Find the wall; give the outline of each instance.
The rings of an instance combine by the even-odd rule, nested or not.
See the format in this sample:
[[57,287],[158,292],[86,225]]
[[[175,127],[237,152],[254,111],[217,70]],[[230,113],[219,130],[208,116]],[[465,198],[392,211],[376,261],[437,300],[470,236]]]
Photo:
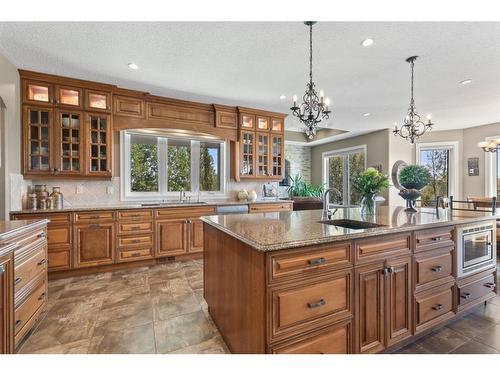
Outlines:
[[311,181],[311,147],[298,145],[290,144],[285,143],[285,159],[290,162],[290,175],[294,176],[298,174],[302,176],[304,181]]
[[4,219],[11,208],[11,192],[15,191],[12,186],[12,179],[14,179],[20,174],[20,139],[21,135],[19,99],[20,95],[19,86],[20,88],[19,77],[16,67],[10,63],[7,59],[0,55],[0,97],[4,104],[2,127],[1,136],[2,134],[1,154],[3,167],[1,171],[0,183],[5,187],[1,194],[0,199],[2,202],[0,214],[0,219]]
[[[382,173],[389,173],[389,130],[387,129],[382,130],[338,141],[312,147],[311,156],[311,172],[312,182],[317,183],[322,183],[322,153],[329,151],[333,151],[357,146],[366,145],[367,147],[367,166],[382,165]],[[387,192],[383,195],[388,201],[389,195]]]

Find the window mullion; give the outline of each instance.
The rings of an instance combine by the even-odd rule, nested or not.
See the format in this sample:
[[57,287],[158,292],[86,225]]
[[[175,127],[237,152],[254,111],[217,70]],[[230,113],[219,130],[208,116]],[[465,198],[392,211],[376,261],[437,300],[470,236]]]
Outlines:
[[168,139],[164,138],[158,138],[158,161],[159,165],[158,170],[159,192],[161,196],[166,196],[168,189]]
[[200,141],[191,141],[191,163],[190,161],[191,169],[191,192],[195,193],[199,192],[200,188],[199,180],[200,176],[199,169],[200,171]]

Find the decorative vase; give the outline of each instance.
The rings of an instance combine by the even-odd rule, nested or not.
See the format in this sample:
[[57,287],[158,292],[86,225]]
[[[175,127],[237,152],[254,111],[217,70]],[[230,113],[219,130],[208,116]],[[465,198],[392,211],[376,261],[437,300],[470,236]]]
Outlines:
[[60,187],[53,187],[53,191],[50,196],[52,197],[53,201],[52,203],[53,209],[62,209],[63,207],[63,195],[60,191]]
[[247,199],[248,197],[248,192],[245,190],[243,189],[239,191],[237,196],[239,200],[241,200],[242,201]]
[[370,194],[372,195],[364,195],[361,202],[361,213],[363,216],[370,215],[374,215],[375,213],[376,204],[375,199],[375,194]]
[[417,209],[415,208],[416,200],[421,196],[421,192],[419,190],[415,189],[402,189],[399,193],[399,194],[402,198],[406,200],[406,207],[405,211],[408,212],[417,212]]
[[257,192],[256,194],[255,190],[253,190],[248,193],[248,200],[251,202],[253,202],[257,200]]

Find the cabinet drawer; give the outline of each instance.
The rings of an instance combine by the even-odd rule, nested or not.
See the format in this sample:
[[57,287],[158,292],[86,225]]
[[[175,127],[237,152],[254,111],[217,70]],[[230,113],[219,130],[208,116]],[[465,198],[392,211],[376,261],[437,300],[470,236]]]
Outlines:
[[401,234],[375,237],[357,241],[355,243],[355,263],[366,263],[375,260],[384,259],[390,257],[396,257],[408,255],[411,255],[411,235],[408,233]]
[[429,328],[449,318],[449,316],[453,315],[453,295],[454,285],[450,283],[441,287],[435,288],[425,292],[414,295],[415,320],[416,332]]
[[315,247],[317,248],[302,249],[298,251],[283,253],[276,255],[270,255],[270,280],[275,281],[291,277],[297,277],[313,275],[329,270],[348,267],[352,265],[352,249],[350,243],[343,243],[343,244]]
[[17,293],[32,280],[38,275],[42,272],[46,272],[47,267],[46,250],[46,246],[38,246],[28,258],[23,260],[20,264],[15,265],[14,279],[15,291]]
[[153,211],[151,210],[147,210],[133,211],[125,210],[123,211],[118,211],[118,219],[121,221],[141,221],[152,220],[153,216]]
[[46,234],[45,229],[40,229],[18,238],[14,240],[18,247],[15,253],[15,258],[23,258],[26,254],[31,252],[33,248],[46,244]]
[[276,347],[272,349],[272,353],[277,354],[348,354],[352,352],[352,327],[351,320],[349,320],[344,322],[336,324],[318,333],[299,338],[285,344]]
[[460,280],[458,284],[458,303],[460,309],[479,300],[482,300],[488,297],[489,295],[494,296],[496,289],[495,275],[492,271],[491,273],[484,275],[476,275],[463,280]]
[[47,232],[47,238],[49,249],[55,248],[63,246],[71,246],[71,226],[57,226],[49,225]]
[[202,206],[200,207],[176,207],[172,208],[160,209],[156,210],[155,215],[156,218],[161,220],[162,219],[187,218],[197,218],[202,216],[215,215],[216,211],[214,206]]
[[75,223],[85,222],[108,221],[113,221],[115,218],[115,213],[112,211],[96,211],[94,212],[76,212],[74,217],[75,219]]
[[147,248],[127,249],[122,249],[120,250],[118,255],[119,257],[119,261],[132,261],[142,259],[149,259],[154,257],[154,253],[152,247]]
[[150,222],[143,222],[125,223],[121,223],[121,221],[118,225],[118,234],[120,235],[133,234],[144,233],[148,233],[152,232],[153,228],[153,224],[152,221],[148,221]]
[[144,100],[137,98],[133,98],[115,95],[114,96],[114,114],[117,115],[130,117],[141,118],[145,118],[145,105]]
[[71,220],[71,215],[68,211],[68,213],[51,213],[29,214],[18,214],[12,215],[12,220],[36,220],[47,219],[51,221],[48,226],[61,224],[61,225],[65,224],[69,224]]
[[70,268],[71,264],[70,261],[71,259],[70,254],[70,250],[69,249],[55,252],[48,251],[48,267],[49,271],[55,270],[66,269]]
[[138,235],[131,237],[119,237],[118,240],[118,246],[121,247],[131,247],[148,245],[152,246],[153,242],[153,235],[151,234],[147,234],[145,235]]
[[431,250],[447,246],[448,247],[454,247],[454,231],[453,227],[442,227],[428,230],[424,230],[415,232],[415,252]]
[[15,334],[19,333],[25,325],[43,304],[46,300],[47,296],[47,287],[46,283],[45,278],[41,278],[39,283],[29,295],[20,305],[16,307],[14,315],[15,317]]
[[268,212],[274,212],[291,211],[293,207],[293,203],[274,203],[270,204],[264,203],[266,204],[263,203],[259,204],[250,204],[249,207],[249,212],[251,213]]
[[446,280],[453,278],[453,256],[454,248],[445,248],[429,252],[423,252],[415,255],[415,276],[416,288],[417,290],[427,286],[436,286]]
[[313,280],[307,284],[303,282],[289,286],[282,287],[271,290],[272,318],[272,339],[289,336],[345,318],[351,317],[352,305],[352,270],[334,273],[327,278]]

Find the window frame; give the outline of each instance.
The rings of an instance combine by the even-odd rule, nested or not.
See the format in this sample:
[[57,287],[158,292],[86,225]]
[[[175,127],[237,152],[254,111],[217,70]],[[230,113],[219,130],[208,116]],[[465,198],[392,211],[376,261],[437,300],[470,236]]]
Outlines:
[[[191,148],[191,189],[185,192],[188,196],[207,197],[225,197],[227,190],[227,179],[228,173],[227,169],[228,151],[229,151],[225,141],[220,139],[190,138],[171,136],[167,134],[125,130],[120,132],[120,197],[121,201],[153,201],[178,199],[180,191],[168,191],[168,140],[171,139],[181,140],[190,142]],[[131,191],[131,170],[130,166],[131,162],[130,158],[131,136],[134,135],[156,137],[158,140],[158,191],[154,192],[135,192]],[[220,146],[220,169],[219,173],[220,185],[220,190],[216,191],[199,191],[200,145],[201,142],[218,143]]]
[[[346,148],[328,151],[322,153],[322,181],[325,185],[328,190],[329,186],[328,163],[328,159],[332,157],[338,156],[342,156],[344,160],[343,171],[344,176],[349,176],[349,162],[345,163],[345,159],[347,158],[347,162],[350,154],[362,152],[364,153],[364,168],[366,171],[367,165],[367,144],[360,145]],[[350,198],[351,194],[350,193],[351,185],[348,177],[343,179],[342,201],[342,205],[347,206],[351,205]]]
[[436,149],[445,149],[449,150],[449,159],[448,161],[449,165],[448,188],[448,195],[450,196],[459,197],[461,192],[459,181],[459,141],[446,141],[444,142],[439,142],[417,143],[415,149],[415,159],[417,165],[421,165],[420,154],[421,151],[424,151]]
[[[485,155],[485,197],[497,197],[497,189],[496,185],[498,177],[497,174],[497,167],[498,151],[494,153],[495,152],[485,152],[481,150]],[[485,141],[489,141],[500,138],[500,135],[497,136],[493,136],[487,137],[486,136]]]

